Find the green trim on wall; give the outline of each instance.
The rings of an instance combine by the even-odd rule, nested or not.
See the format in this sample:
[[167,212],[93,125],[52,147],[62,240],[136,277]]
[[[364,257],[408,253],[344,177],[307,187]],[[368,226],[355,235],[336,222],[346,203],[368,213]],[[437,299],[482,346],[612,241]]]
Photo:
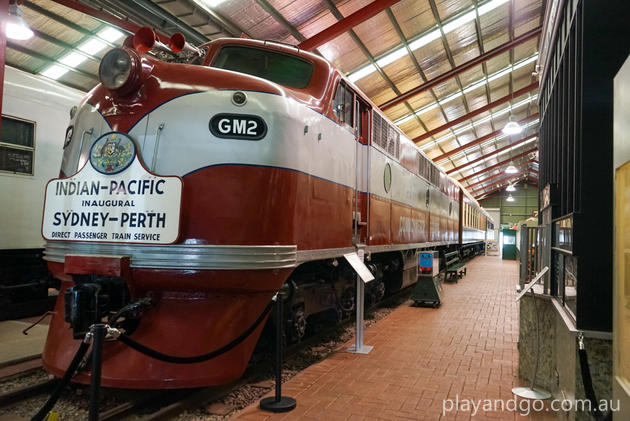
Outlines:
[[481,206],[485,208],[499,208],[501,217],[500,225],[510,225],[531,217],[533,212],[538,210],[538,199],[539,193],[536,187],[530,185],[524,186],[523,184],[516,186],[516,191],[511,193],[515,200],[513,203],[506,200],[510,193],[504,189],[480,201]]

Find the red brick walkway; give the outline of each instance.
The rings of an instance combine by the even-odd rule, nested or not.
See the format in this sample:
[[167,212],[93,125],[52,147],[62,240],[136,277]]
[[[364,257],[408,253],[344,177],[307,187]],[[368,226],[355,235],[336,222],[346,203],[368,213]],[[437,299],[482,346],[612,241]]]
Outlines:
[[[296,399],[299,405],[293,412],[271,416],[254,405],[236,414],[232,419],[247,420],[412,420],[509,420],[522,419],[517,412],[506,411],[486,412],[480,410],[472,417],[473,410],[464,408],[465,402],[492,399],[514,399],[510,389],[519,384],[517,377],[518,306],[515,302],[515,288],[518,282],[518,264],[513,261],[503,261],[496,257],[478,257],[467,264],[467,276],[456,284],[445,285],[442,305],[440,309],[420,308],[403,305],[365,332],[365,344],[375,346],[369,355],[360,355],[338,352],[300,373],[283,385],[283,393]],[[461,410],[443,413],[444,399],[452,399],[454,407],[458,395]],[[527,419],[543,420],[542,414],[532,414]]]

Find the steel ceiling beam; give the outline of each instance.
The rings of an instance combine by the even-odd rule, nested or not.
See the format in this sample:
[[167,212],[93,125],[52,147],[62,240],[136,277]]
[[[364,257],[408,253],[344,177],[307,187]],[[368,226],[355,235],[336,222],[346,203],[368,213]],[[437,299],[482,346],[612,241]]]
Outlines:
[[31,28],[35,36],[48,42],[53,44],[66,50],[72,50],[77,53],[85,57],[90,60],[100,63],[101,59],[97,57],[77,49],[77,45],[70,44],[60,40],[36,29],[35,28]]
[[[493,176],[489,177],[484,180],[492,179],[502,175],[505,173],[505,169],[511,164],[518,168],[524,165],[533,165],[538,162],[535,158],[531,158],[526,155],[522,160],[511,161],[499,167],[493,169],[493,170],[498,170],[498,173]],[[466,188],[477,185],[485,181],[483,180],[479,180],[480,176],[481,175],[477,175],[479,181],[467,185]]]
[[469,161],[462,165],[458,166],[446,171],[446,174],[451,174],[460,170],[470,165],[483,160],[499,153],[507,149],[517,146],[534,138],[538,136],[538,133],[535,133],[516,142],[511,143],[503,147],[497,149],[487,154],[481,156],[475,159]]
[[[502,128],[472,141],[436,157],[432,159],[436,163],[454,154],[472,147],[483,142],[499,135],[502,133]],[[519,125],[523,125],[535,120],[539,117],[538,112],[532,115],[518,121]]]
[[234,23],[228,19],[218,13],[208,6],[202,2],[198,0],[188,0],[188,3],[192,2],[195,8],[199,8],[203,11],[214,25],[217,26],[226,33],[234,37],[239,37],[244,36],[248,38],[252,38],[250,34],[243,30]]
[[499,99],[492,102],[463,116],[449,122],[417,137],[413,139],[414,143],[418,143],[424,140],[450,128],[484,112],[488,111],[497,106],[510,101],[513,99],[537,89],[539,85],[538,81],[531,84]]
[[[391,89],[398,95],[400,92],[397,87],[377,63],[374,57],[352,28],[347,31],[352,39],[374,67],[379,74]],[[336,19],[340,21],[344,19],[344,17],[338,9],[333,0],[324,0],[327,7]],[[405,103],[410,113],[413,113],[413,109],[409,103]],[[419,117],[417,119],[424,129],[426,127]]]
[[499,162],[491,166],[485,167],[478,171],[473,171],[473,173],[458,180],[461,184],[462,182],[498,167],[533,152],[537,151],[539,147],[535,147],[519,154],[511,157],[505,160]]
[[[98,36],[95,32],[89,30],[73,22],[66,18],[56,14],[28,0],[24,0],[22,3],[23,6],[28,8],[52,20],[85,35],[90,36]],[[99,41],[100,41],[106,44],[111,47],[117,47],[114,44],[100,38],[99,37]]]
[[[131,0],[128,2],[141,9],[141,10],[137,12],[146,17],[147,14],[156,18],[174,27],[183,34],[190,43],[198,45],[210,41],[207,37],[177,18],[172,15],[154,3],[148,0]],[[164,24],[162,25],[151,25],[153,26],[162,28],[164,31]],[[125,4],[126,2],[119,2]]]
[[[482,36],[481,21],[479,13],[479,0],[474,0],[475,14],[475,25],[476,39],[478,46],[480,56],[481,55],[486,53],[484,43]],[[484,87],[486,98],[487,103],[491,102],[491,96],[489,84],[485,82]],[[487,62],[482,62],[481,65],[484,78],[487,80],[489,73],[487,67]],[[493,120],[489,120],[493,131],[496,130]]]
[[[504,188],[507,186],[507,183],[493,189],[489,191],[476,196],[475,197],[476,200],[480,200],[495,192]],[[532,181],[536,183],[537,186],[538,182],[538,179],[531,177],[528,176],[530,175],[524,175],[519,179],[514,181],[514,183],[517,183],[524,180],[528,181]]]
[[52,58],[13,42],[7,42],[7,46],[12,49],[19,52],[33,57],[40,60],[55,64],[67,70],[75,73],[82,76],[98,82],[98,77],[95,75],[66,65],[53,58]]
[[[452,52],[449,46],[448,41],[443,29],[443,23],[440,17],[438,8],[435,0],[429,0],[430,7],[439,29],[443,48],[445,52],[449,63],[452,69],[456,67]],[[464,93],[464,88],[459,76],[457,74],[454,78],[458,88],[459,92],[461,92],[461,97],[464,107],[465,113],[469,113],[470,109],[466,95]],[[455,132],[451,128],[454,139],[460,147],[461,143]],[[473,125],[472,130],[475,137],[478,137],[477,129]],[[449,118],[444,114],[446,122]]]
[[300,42],[306,41],[306,39],[278,10],[266,0],[255,0],[261,8],[271,15],[274,20],[280,24],[285,27],[294,38]]
[[[424,82],[428,80],[418,61],[410,47],[408,40],[404,34],[391,9],[386,9],[386,12],[390,21],[397,33],[407,51],[409,57],[421,78]],[[434,101],[438,102],[438,106],[441,113],[446,120],[447,117],[442,105],[439,104],[437,96],[434,90],[430,90],[430,93],[434,100]],[[420,125],[424,131],[428,131],[428,129],[423,121],[418,114],[414,113],[414,118]],[[406,107],[412,111],[414,110],[409,103],[405,102]]]
[[[479,201],[485,198],[491,194],[497,191],[501,190],[507,186],[508,185],[501,185],[487,192],[485,192],[475,196],[475,200]],[[523,176],[519,179],[514,181],[516,183],[523,181],[527,178]]]
[[[500,173],[485,178],[474,183],[470,184],[466,186],[466,189],[469,189],[475,186],[486,182],[495,179],[495,178],[503,176],[505,174],[502,172],[498,172]],[[527,166],[535,161],[535,160],[531,159],[530,160],[524,161],[516,164],[515,166],[516,168],[520,168],[524,166]]]
[[509,174],[507,175],[503,173],[504,177],[498,180],[494,181],[489,184],[478,187],[475,189],[469,190],[469,194],[470,193],[474,195],[483,190],[485,190],[491,187],[495,184],[504,184],[506,181],[509,185],[514,183],[509,181],[512,179],[517,178],[528,173],[527,171],[523,170],[513,174]]
[[[131,33],[135,33],[141,26],[127,20],[121,19],[103,10],[99,10],[83,4],[76,0],[53,0],[54,2],[92,17],[103,22],[116,26]],[[168,42],[168,38],[161,34],[157,34],[162,42]]]
[[[51,58],[51,60],[56,61],[60,61],[69,51],[84,55],[83,51],[79,50],[78,47],[85,42],[92,38],[92,37],[88,35],[84,35],[73,44],[70,49],[67,49],[63,51]],[[34,69],[31,73],[38,74],[44,71],[50,64],[46,63]],[[98,27],[95,28],[91,31],[97,33],[106,28],[108,25],[104,23],[100,23]],[[100,63],[100,58],[96,60]]]
[[503,53],[536,37],[541,33],[541,26],[518,37],[487,52],[430,80],[416,87],[411,89],[392,99],[387,101],[379,106],[384,111],[393,107],[408,99],[421,93],[439,84],[448,80],[469,69]]
[[299,48],[307,51],[311,51],[351,29],[381,12],[401,0],[375,0],[373,2],[340,20],[336,23],[311,37],[297,44]]

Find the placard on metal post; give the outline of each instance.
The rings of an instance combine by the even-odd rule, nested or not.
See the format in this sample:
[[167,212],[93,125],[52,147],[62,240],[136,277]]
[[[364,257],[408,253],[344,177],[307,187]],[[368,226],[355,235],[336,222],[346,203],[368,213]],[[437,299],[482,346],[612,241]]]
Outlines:
[[368,354],[373,348],[373,346],[367,346],[363,344],[364,303],[365,285],[374,279],[374,276],[363,262],[364,254],[364,250],[360,250],[357,252],[349,253],[344,255],[349,264],[351,265],[357,274],[357,286],[355,308],[356,306],[356,332],[355,345],[347,349],[347,352],[362,354]]

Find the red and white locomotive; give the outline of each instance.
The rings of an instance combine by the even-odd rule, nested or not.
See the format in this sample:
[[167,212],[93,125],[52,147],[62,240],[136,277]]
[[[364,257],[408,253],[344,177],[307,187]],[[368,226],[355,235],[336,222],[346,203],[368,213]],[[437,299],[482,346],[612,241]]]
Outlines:
[[[127,308],[120,327],[137,342],[166,354],[185,356],[202,354],[232,341],[253,323],[282,285],[289,291],[287,325],[290,340],[298,340],[323,319],[342,317],[354,309],[354,286],[351,270],[340,257],[361,247],[366,253],[366,263],[375,276],[368,292],[372,300],[416,281],[417,250],[431,248],[482,250],[489,219],[475,200],[434,164],[357,89],[323,58],[282,44],[245,39],[220,39],[204,45],[196,64],[169,63],[144,53],[154,40],[146,30],[135,36],[135,47],[114,48],[104,56],[99,71],[101,83],[83,99],[69,126],[60,176],[47,186],[43,226],[49,270],[63,283],[49,331],[43,358],[46,370],[61,376],[72,358],[80,338],[91,324]],[[115,341],[105,345],[102,374],[103,386],[127,388],[183,388],[227,383],[242,375],[260,335],[261,325],[246,340],[228,352],[206,362],[184,365],[158,361]],[[81,373],[74,380],[88,382],[89,373]]]

